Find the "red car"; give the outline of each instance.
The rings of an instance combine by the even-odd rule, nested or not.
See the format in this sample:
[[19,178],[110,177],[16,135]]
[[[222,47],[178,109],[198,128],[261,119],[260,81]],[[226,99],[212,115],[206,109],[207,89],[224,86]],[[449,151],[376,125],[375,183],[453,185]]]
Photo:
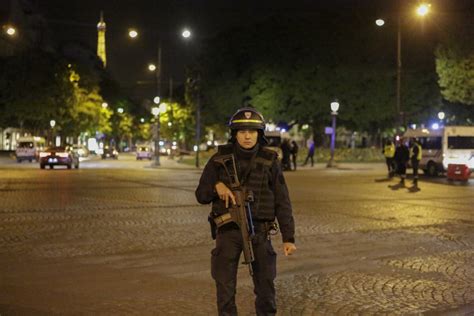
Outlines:
[[55,166],[62,165],[67,166],[68,169],[71,169],[73,165],[77,170],[79,167],[79,156],[73,151],[72,147],[67,146],[65,147],[51,147],[40,153],[39,158],[40,156],[40,168],[44,169],[47,164],[52,170]]

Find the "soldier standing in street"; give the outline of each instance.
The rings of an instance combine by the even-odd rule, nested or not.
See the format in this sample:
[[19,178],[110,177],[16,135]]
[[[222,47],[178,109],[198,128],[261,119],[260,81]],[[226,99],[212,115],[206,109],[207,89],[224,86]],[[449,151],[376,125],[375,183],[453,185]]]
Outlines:
[[422,155],[422,148],[417,139],[416,138],[412,138],[410,142],[410,157],[411,163],[413,170],[413,186],[414,188],[418,188],[418,174],[419,162],[421,161]]
[[299,148],[299,147],[296,142],[296,141],[293,140],[291,143],[291,154],[293,166],[294,166],[293,169],[294,170],[296,171],[297,167],[297,156]]
[[404,138],[400,139],[397,145],[394,158],[397,166],[397,173],[398,173],[400,177],[400,181],[399,186],[404,187],[405,185],[406,174],[406,170],[407,164],[409,160],[409,150],[405,144],[404,142]]
[[385,157],[388,170],[388,178],[392,178],[394,174],[394,162],[395,150],[395,146],[391,140],[387,140],[383,150],[383,153]]
[[254,260],[251,264],[253,272],[254,293],[256,294],[255,307],[257,315],[276,315],[276,306],[274,280],[276,276],[276,254],[271,244],[270,233],[277,229],[276,218],[282,235],[284,256],[290,255],[296,250],[294,235],[294,221],[288,191],[282,171],[275,152],[265,148],[266,141],[264,135],[265,123],[262,115],[253,108],[242,108],[237,111],[230,120],[231,138],[228,145],[219,146],[218,151],[208,162],[202,174],[196,193],[197,200],[203,204],[213,203],[210,217],[211,229],[216,240],[216,246],[211,253],[211,274],[216,283],[218,315],[237,315],[237,308],[235,302],[237,271],[243,246],[243,238],[238,225],[229,216],[229,206],[236,203],[234,192],[230,188],[231,180],[218,162],[219,157],[234,155],[238,177],[252,195],[251,205],[251,222],[255,232],[252,240]]

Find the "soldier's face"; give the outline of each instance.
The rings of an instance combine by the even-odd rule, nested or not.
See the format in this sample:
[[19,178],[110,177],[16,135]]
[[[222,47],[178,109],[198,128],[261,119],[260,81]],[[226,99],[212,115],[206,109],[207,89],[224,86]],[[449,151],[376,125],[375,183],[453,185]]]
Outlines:
[[250,149],[254,147],[256,145],[258,137],[258,131],[256,130],[238,130],[237,133],[236,138],[238,143],[242,148],[246,149]]

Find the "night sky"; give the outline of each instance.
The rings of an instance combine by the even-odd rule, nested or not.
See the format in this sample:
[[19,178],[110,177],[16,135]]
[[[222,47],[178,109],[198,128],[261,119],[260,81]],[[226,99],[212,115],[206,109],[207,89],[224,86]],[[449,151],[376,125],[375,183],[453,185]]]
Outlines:
[[[64,40],[79,41],[96,51],[97,36],[96,27],[102,9],[107,25],[107,68],[126,91],[133,94],[151,88],[154,75],[147,70],[148,63],[156,60],[157,42],[161,39],[162,51],[162,82],[168,82],[171,77],[177,86],[184,81],[185,64],[197,56],[200,44],[214,35],[227,29],[254,23],[274,15],[306,16],[324,11],[329,15],[336,10],[356,15],[359,9],[370,7],[373,16],[367,18],[374,19],[377,15],[388,16],[393,12],[397,2],[385,0],[323,0],[293,1],[193,0],[156,1],[146,0],[67,0],[47,0],[36,2],[40,10],[46,18],[53,31],[54,38],[60,41]],[[466,10],[472,10],[474,1],[466,0],[440,0],[431,2],[440,15],[455,15]],[[181,31],[185,26],[193,31],[193,38],[187,41],[180,37]],[[134,27],[141,33],[137,39],[132,40],[126,35],[129,27]]]

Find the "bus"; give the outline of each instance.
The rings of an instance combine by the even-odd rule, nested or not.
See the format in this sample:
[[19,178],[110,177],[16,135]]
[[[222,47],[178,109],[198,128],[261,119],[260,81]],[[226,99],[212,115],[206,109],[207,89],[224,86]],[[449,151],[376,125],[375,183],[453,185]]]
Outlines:
[[419,141],[422,148],[422,159],[418,167],[423,170],[426,175],[435,176],[441,172],[445,172],[448,168],[448,164],[460,164],[467,165],[469,169],[474,170],[474,126],[447,126],[434,129],[421,128],[408,130],[403,136],[406,138],[412,138],[416,137]]

